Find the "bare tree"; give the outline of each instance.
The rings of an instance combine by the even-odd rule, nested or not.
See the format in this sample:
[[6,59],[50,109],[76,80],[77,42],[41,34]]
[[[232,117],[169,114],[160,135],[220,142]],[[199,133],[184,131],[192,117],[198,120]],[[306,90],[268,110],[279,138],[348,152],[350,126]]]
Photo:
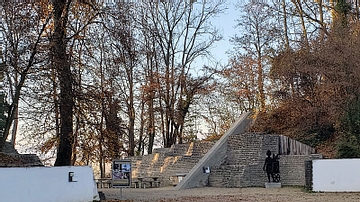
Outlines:
[[[199,79],[200,83],[195,82],[190,86],[194,78],[191,78],[191,71],[194,60],[202,56],[208,56],[210,47],[217,41],[221,39],[216,29],[209,24],[210,19],[223,11],[223,2],[195,4],[197,3],[176,2],[178,3],[168,3],[150,4],[147,8],[148,17],[151,21],[148,25],[148,30],[152,30],[154,35],[152,38],[156,40],[156,50],[159,55],[158,60],[157,84],[159,84],[157,91],[159,100],[158,99],[159,113],[163,115],[161,125],[164,147],[169,147],[177,142],[182,143],[182,132],[185,118],[188,113],[188,109],[199,90],[203,88],[206,81],[205,77]],[[153,149],[150,143],[148,153]]]
[[[68,52],[69,44],[68,45],[69,40],[78,37],[81,32],[88,27],[99,14],[96,4],[91,4],[86,2],[80,3],[71,2],[71,0],[65,1],[54,0],[52,3],[53,9],[53,19],[54,25],[53,32],[50,38],[50,58],[52,67],[56,70],[57,78],[59,85],[59,104],[60,126],[59,143],[55,165],[58,166],[65,165],[69,165],[72,163],[73,147],[76,139],[73,133],[74,98],[74,91],[73,87],[74,78],[71,66],[71,48]],[[72,23],[74,19],[72,19],[73,15],[70,15],[71,11],[75,13],[77,8],[87,8],[80,13],[90,13],[84,20],[83,23],[78,24],[75,28],[71,27]]]
[[4,70],[6,75],[9,95],[9,105],[7,111],[7,117],[5,127],[0,140],[0,151],[2,151],[5,142],[11,131],[11,126],[14,126],[12,136],[13,144],[15,144],[15,139],[17,127],[17,117],[20,98],[24,85],[29,75],[33,73],[36,66],[44,60],[41,54],[41,47],[43,46],[44,39],[43,35],[51,17],[45,12],[39,3],[33,6],[25,3],[15,5],[8,3],[2,5],[5,11],[4,22],[1,28],[2,28],[5,40],[5,50],[4,59],[6,66]]
[[118,3],[111,14],[111,20],[115,23],[109,29],[111,40],[111,46],[115,54],[112,55],[114,65],[117,72],[113,78],[120,92],[119,95],[120,99],[125,103],[126,112],[128,120],[128,124],[127,125],[128,147],[127,154],[134,157],[135,145],[135,121],[136,117],[135,104],[136,89],[138,81],[138,75],[136,67],[138,63],[138,45],[135,39],[135,31],[133,31],[131,27],[135,27],[132,14],[137,11],[133,8],[133,4],[122,3]]
[[261,3],[251,3],[241,7],[244,14],[238,21],[238,27],[244,30],[242,34],[234,36],[232,40],[236,48],[235,57],[232,59],[237,60],[236,55],[244,55],[241,57],[237,57],[240,59],[246,58],[247,59],[251,59],[256,62],[256,76],[251,79],[256,79],[257,97],[257,105],[261,112],[265,110],[266,99],[265,90],[265,81],[267,76],[266,72],[267,64],[272,53],[272,49],[273,45],[278,41],[276,36],[279,32],[279,30],[276,23],[270,19],[273,18],[271,10],[267,4]]

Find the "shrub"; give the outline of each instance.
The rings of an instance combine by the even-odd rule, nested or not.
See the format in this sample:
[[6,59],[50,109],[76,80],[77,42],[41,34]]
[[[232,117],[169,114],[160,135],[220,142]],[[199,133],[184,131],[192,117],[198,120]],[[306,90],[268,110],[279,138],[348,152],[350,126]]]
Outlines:
[[357,142],[355,137],[353,137],[348,140],[344,141],[343,141],[338,144],[337,153],[337,158],[359,158],[360,156],[360,148],[358,142]]

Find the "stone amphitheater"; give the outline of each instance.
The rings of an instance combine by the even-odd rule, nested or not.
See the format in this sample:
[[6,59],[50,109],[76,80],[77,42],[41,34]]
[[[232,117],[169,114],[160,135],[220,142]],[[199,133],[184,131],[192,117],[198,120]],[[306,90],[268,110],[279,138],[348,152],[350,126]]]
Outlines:
[[[226,142],[226,155],[221,164],[210,167],[210,171],[207,182],[203,185],[214,187],[227,187],[231,188],[238,187],[262,187],[267,180],[266,175],[262,169],[267,150],[271,150],[273,153],[280,154],[279,164],[280,164],[281,181],[283,185],[301,186],[305,186],[305,161],[309,160],[322,158],[320,154],[315,154],[314,150],[306,145],[281,135],[271,135],[251,133],[231,135]],[[204,141],[200,142],[195,142],[188,144],[178,144],[166,149],[155,149],[152,154],[143,156],[131,157],[132,165],[132,178],[136,181],[137,178],[148,178],[154,176],[158,176],[162,186],[169,186],[178,184],[173,178],[178,175],[184,174],[188,174],[212,147],[214,146],[215,142],[209,142]]]
[[[162,186],[168,186],[175,185],[179,189],[184,189],[207,186],[216,187],[227,187],[231,188],[244,187],[263,187],[267,179],[266,174],[263,170],[264,161],[266,157],[266,151],[269,150],[273,153],[279,154],[279,160],[281,180],[282,185],[297,186],[306,186],[306,181],[305,162],[310,160],[322,158],[322,155],[316,153],[314,149],[309,146],[297,141],[281,135],[272,135],[256,133],[244,133],[247,123],[243,122],[249,114],[247,114],[234,125],[221,139],[216,142],[209,142],[203,141],[186,144],[180,144],[174,145],[170,148],[155,149],[152,154],[143,156],[131,157],[132,167],[132,177],[135,182],[137,178],[149,178],[156,175]],[[179,180],[173,178],[180,175],[186,176]],[[209,173],[203,172],[203,168],[209,168]]]

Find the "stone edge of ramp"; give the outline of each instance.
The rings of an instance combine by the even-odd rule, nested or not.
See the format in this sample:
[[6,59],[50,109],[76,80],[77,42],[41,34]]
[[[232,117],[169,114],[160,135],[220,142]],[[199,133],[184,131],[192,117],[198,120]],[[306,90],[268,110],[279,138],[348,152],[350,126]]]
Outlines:
[[226,158],[226,153],[227,149],[225,146],[227,140],[230,135],[237,134],[241,134],[245,132],[249,125],[251,121],[250,116],[253,112],[247,112],[242,114],[239,118],[230,128],[215,144],[199,161],[189,172],[184,179],[179,182],[175,188],[176,190],[191,189],[189,188],[203,187],[207,185],[208,175],[210,174],[202,172],[204,167],[208,167],[220,165],[222,161]]

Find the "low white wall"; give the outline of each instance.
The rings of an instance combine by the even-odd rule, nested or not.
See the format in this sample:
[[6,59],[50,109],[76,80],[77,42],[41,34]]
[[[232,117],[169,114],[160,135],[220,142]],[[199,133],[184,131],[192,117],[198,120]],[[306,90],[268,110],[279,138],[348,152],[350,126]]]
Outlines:
[[360,192],[360,159],[323,159],[321,160],[313,160],[313,191],[336,192]]
[[[49,202],[91,202],[94,200],[99,200],[97,189],[94,179],[92,168],[87,166],[67,166],[65,167],[34,167],[22,168],[18,167],[4,168],[0,168],[0,201]],[[74,174],[73,180],[77,182],[69,182],[69,172],[73,172]]]

